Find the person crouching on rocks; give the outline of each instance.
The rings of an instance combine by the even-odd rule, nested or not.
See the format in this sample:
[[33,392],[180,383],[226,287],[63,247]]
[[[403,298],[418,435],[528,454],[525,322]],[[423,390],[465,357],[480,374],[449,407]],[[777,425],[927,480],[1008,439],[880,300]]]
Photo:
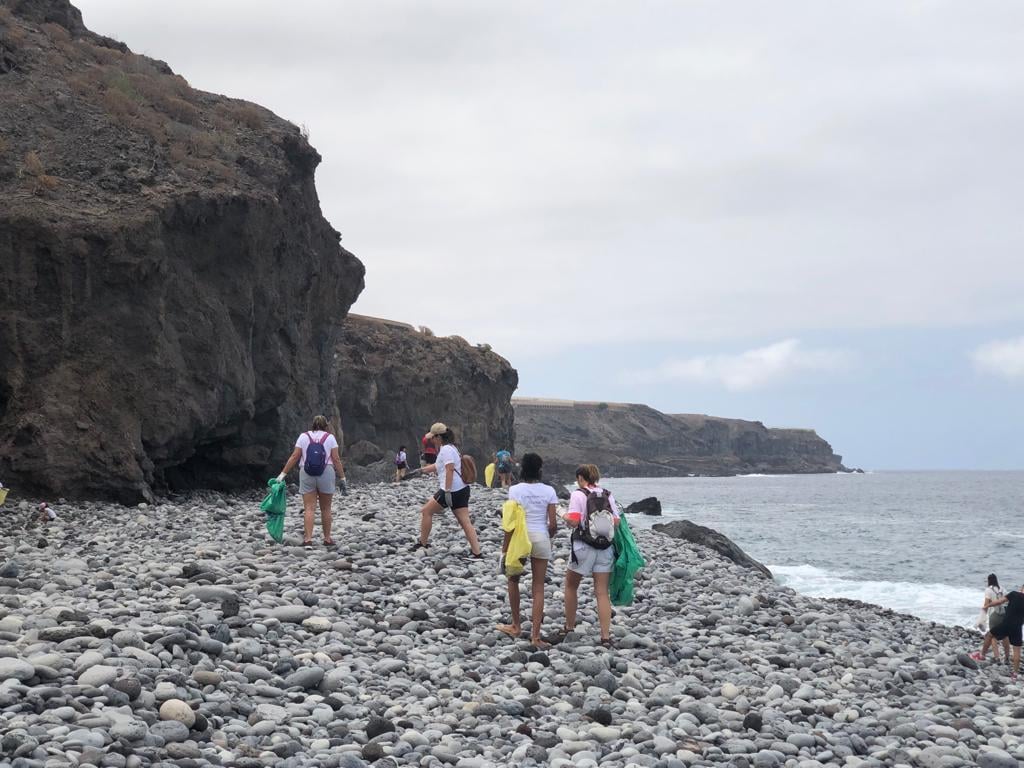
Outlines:
[[429,433],[436,455],[435,463],[422,468],[423,473],[435,471],[438,478],[439,490],[421,509],[420,537],[410,551],[428,548],[433,516],[450,508],[463,530],[471,550],[466,559],[477,561],[482,560],[481,548],[469,513],[470,487],[461,478],[461,457],[455,445],[455,434],[441,422],[433,424]]
[[993,606],[1006,605],[1005,612],[1002,622],[995,626],[992,632],[993,641],[1001,641],[1007,638],[1012,649],[1012,672],[1011,677],[1016,681],[1019,671],[1022,641],[1022,627],[1024,627],[1024,585],[1017,591],[1011,591],[1004,596],[991,601],[988,605]]
[[[514,485],[509,489],[509,499],[519,503],[525,511],[526,529],[530,544],[532,609],[531,614],[531,644],[540,649],[550,647],[541,637],[544,609],[544,592],[548,563],[552,558],[552,548],[551,539],[557,531],[556,519],[557,495],[552,487],[541,482],[542,460],[537,453],[527,453],[522,458],[520,469],[521,482]],[[521,634],[521,623],[519,575],[508,576],[508,592],[512,623],[497,626],[498,630],[516,639]],[[505,531],[502,549],[503,555],[507,550],[513,533]]]
[[304,547],[312,547],[315,508],[319,501],[324,544],[331,547],[335,543],[331,536],[332,520],[332,499],[336,484],[340,481],[343,493],[346,489],[345,472],[340,456],[337,438],[331,433],[328,420],[321,414],[313,419],[312,430],[301,434],[296,441],[294,449],[277,479],[282,482],[288,473],[299,463],[300,469],[299,489],[303,499],[304,515]]
[[593,575],[598,611],[601,645],[611,647],[611,618],[612,610],[609,589],[610,576],[615,560],[614,540],[615,530],[619,523],[620,512],[616,502],[609,492],[599,486],[600,474],[595,464],[580,465],[576,471],[577,489],[572,492],[564,519],[573,530],[571,538],[571,560],[566,572],[565,591],[565,624],[558,639],[575,630],[579,586],[584,576]]

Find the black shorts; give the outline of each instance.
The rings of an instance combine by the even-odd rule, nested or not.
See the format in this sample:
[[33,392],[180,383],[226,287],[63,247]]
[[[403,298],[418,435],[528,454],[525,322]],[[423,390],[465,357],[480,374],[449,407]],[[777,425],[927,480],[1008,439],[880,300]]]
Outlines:
[[497,467],[497,472],[500,474],[508,474],[512,472],[512,466],[509,464],[499,464]]
[[1022,647],[1022,623],[1014,621],[1005,621],[996,627],[992,632],[993,639],[1002,640],[1008,637],[1010,645],[1017,647]]
[[405,462],[401,462],[396,464],[396,469],[401,470],[402,470],[406,469],[406,465],[407,466]]
[[[471,488],[468,486],[458,491],[452,492],[453,509],[457,509],[468,508]],[[447,508],[447,504],[445,498],[445,491],[439,490],[433,497],[443,508]]]

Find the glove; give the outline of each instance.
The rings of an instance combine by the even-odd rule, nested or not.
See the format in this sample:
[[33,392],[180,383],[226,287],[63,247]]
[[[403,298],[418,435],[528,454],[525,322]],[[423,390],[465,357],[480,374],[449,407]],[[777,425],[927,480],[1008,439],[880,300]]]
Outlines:
[[341,478],[339,482],[339,487],[338,485],[340,491],[343,496],[347,496],[349,492],[348,487],[347,481],[345,478]]
[[453,504],[453,497],[452,492],[448,491],[444,491],[444,496],[448,509],[452,510],[454,509]]
[[276,477],[277,482],[282,482],[285,480],[286,474],[283,472]]

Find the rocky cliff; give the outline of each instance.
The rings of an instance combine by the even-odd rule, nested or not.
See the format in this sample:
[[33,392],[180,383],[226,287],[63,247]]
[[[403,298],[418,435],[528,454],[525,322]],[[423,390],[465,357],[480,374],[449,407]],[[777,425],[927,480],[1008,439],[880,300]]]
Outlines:
[[485,346],[473,346],[459,337],[437,337],[406,324],[349,314],[345,321],[337,350],[337,394],[345,432],[345,450],[351,472],[360,477],[354,466],[368,466],[383,459],[387,472],[398,445],[406,444],[411,459],[418,455],[421,437],[433,422],[442,421],[454,428],[462,448],[477,458],[481,472],[490,455],[500,447],[512,447],[514,415],[510,400],[518,384],[518,375],[508,362]]
[[320,158],[297,127],[253,104],[195,90],[164,63],[134,54],[124,45],[87,31],[77,10],[63,0],[0,0],[0,389],[0,479],[28,491],[65,496],[112,496],[129,502],[150,496],[154,488],[229,487],[258,482],[289,448],[295,433],[321,410],[337,418],[333,356],[339,321],[363,286],[363,268],[321,214],[313,177]]
[[538,451],[544,457],[546,465],[562,474],[584,461],[597,464],[605,474],[623,476],[732,475],[752,473],[819,473],[844,471],[841,460],[828,443],[811,430],[766,428],[763,423],[698,415],[665,414],[643,405],[526,399],[514,399],[517,451]]

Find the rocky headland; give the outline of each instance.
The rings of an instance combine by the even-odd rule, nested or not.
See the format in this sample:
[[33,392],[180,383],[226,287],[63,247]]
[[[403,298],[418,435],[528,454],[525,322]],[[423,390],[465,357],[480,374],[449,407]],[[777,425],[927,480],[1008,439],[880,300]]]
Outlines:
[[[549,765],[564,768],[713,766],[816,768],[826,765],[1012,768],[1024,757],[1024,690],[997,664],[978,666],[965,655],[980,639],[966,630],[935,625],[865,604],[806,598],[701,546],[642,529],[635,533],[648,565],[638,576],[635,604],[615,609],[613,650],[599,648],[592,592],[584,587],[578,631],[547,652],[503,636],[493,626],[507,618],[504,582],[496,573],[501,491],[477,490],[471,502],[487,562],[461,562],[466,540],[450,518],[439,517],[428,556],[409,555],[420,503],[435,486],[421,479],[397,485],[366,485],[339,502],[335,548],[302,549],[297,496],[290,497],[286,543],[274,545],[263,529],[257,498],[203,494],[131,509],[94,503],[59,505],[56,523],[25,525],[30,510],[2,509],[6,535],[0,553],[0,766],[43,768],[71,765],[140,768],[144,766],[457,766]],[[567,538],[560,530],[547,598],[547,627],[560,627]]]
[[333,357],[341,320],[363,286],[363,265],[339,244],[341,236],[321,215],[313,177],[320,158],[298,127],[254,104],[194,89],[165,63],[133,53],[126,45],[86,30],[80,13],[65,0],[1,0],[0,9],[0,361],[0,475],[5,483],[49,496],[114,498],[127,502],[152,499],[155,489],[252,487],[290,450],[290,440],[321,410],[337,420]]
[[665,414],[645,405],[514,398],[517,451],[536,451],[544,457],[546,466],[563,477],[583,461],[598,464],[603,474],[635,477],[707,475],[826,473],[844,471],[841,457],[811,429],[771,429],[758,422],[688,414]]
[[514,437],[511,397],[518,384],[518,374],[509,362],[485,345],[473,346],[460,337],[436,337],[428,329],[388,320],[349,314],[344,322],[336,356],[338,408],[343,415],[348,472],[358,479],[380,480],[393,474],[393,454],[404,444],[415,467],[422,435],[433,422],[441,420],[455,429],[462,449],[477,459],[481,470],[495,449],[512,446]]

